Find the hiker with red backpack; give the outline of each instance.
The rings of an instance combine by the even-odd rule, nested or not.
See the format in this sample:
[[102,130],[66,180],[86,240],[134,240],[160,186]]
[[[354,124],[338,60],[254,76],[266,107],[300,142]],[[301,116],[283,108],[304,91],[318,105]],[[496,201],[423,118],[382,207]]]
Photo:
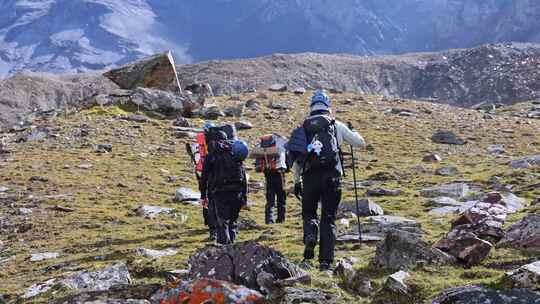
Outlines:
[[209,205],[209,198],[212,199],[217,225],[217,243],[222,244],[233,244],[237,235],[237,222],[240,210],[247,204],[247,178],[243,162],[247,158],[249,151],[246,143],[239,140],[228,140],[227,134],[222,131],[217,131],[217,140],[213,141],[205,160],[199,184],[199,189],[201,193],[201,205]]
[[285,174],[287,169],[285,149],[284,146],[287,140],[276,134],[269,134],[261,137],[259,145],[253,151],[255,158],[255,164],[256,172],[263,173],[265,177],[266,191],[265,220],[265,224],[274,224],[274,218],[273,213],[277,203],[277,216],[276,223],[285,223],[286,209]]
[[[199,183],[199,189],[201,186],[201,179],[205,161],[210,153],[214,150],[216,141],[225,140],[236,140],[236,129],[231,125],[217,126],[210,122],[205,122],[202,133],[197,134],[196,143],[186,144],[186,148],[189,155],[190,155],[195,167],[195,174]],[[214,201],[210,193],[202,205],[204,223],[209,229],[209,240],[214,241],[217,239],[217,232],[218,226]]]
[[[302,203],[302,210],[304,237],[304,264],[308,267],[315,256],[315,248],[320,234],[319,254],[320,270],[325,271],[329,270],[334,260],[334,252],[336,236],[336,228],[335,223],[336,215],[341,198],[341,180],[343,173],[343,163],[341,156],[340,146],[345,142],[354,147],[366,146],[363,137],[343,123],[331,117],[331,101],[328,95],[323,91],[316,91],[310,101],[310,114],[305,120],[302,126],[294,130],[287,144],[287,149],[293,163],[293,171],[295,175],[295,186],[294,191],[295,195]],[[322,206],[320,223],[317,216],[319,201]]]

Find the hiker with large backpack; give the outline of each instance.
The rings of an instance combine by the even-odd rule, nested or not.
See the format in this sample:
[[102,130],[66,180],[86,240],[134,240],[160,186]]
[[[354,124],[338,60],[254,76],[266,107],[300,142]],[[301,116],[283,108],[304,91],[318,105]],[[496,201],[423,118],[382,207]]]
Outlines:
[[[214,149],[216,141],[223,140],[236,140],[236,129],[231,125],[217,126],[210,122],[205,122],[203,128],[203,132],[198,134],[197,133],[196,142],[191,144],[186,144],[186,148],[189,155],[190,155],[195,167],[195,174],[200,186],[201,178],[205,161],[209,153]],[[209,240],[215,241],[217,237],[217,231],[218,225],[216,217],[216,213],[214,208],[214,204],[211,194],[203,206],[203,215],[204,223],[209,229]]]
[[243,161],[248,157],[248,148],[245,142],[238,140],[227,140],[227,135],[222,131],[218,132],[219,139],[213,142],[212,148],[210,149],[205,161],[200,181],[201,205],[208,205],[210,196],[213,202],[217,223],[217,242],[220,244],[230,244],[234,243],[237,233],[237,222],[240,210],[247,204],[247,179]]
[[269,134],[261,137],[259,145],[251,152],[255,158],[255,164],[256,172],[263,173],[265,177],[266,191],[265,220],[265,224],[274,224],[274,219],[273,212],[277,202],[277,216],[276,223],[282,223],[285,221],[286,211],[286,193],[284,189],[285,185],[285,172],[287,169],[285,149],[284,146],[287,141],[286,139],[276,134]]
[[[294,192],[296,197],[302,201],[302,210],[304,237],[304,261],[308,266],[315,257],[315,248],[320,234],[319,254],[320,270],[329,270],[334,260],[334,253],[336,234],[335,218],[341,198],[341,180],[343,173],[340,145],[345,142],[355,147],[365,146],[365,141],[357,132],[353,131],[345,124],[334,119],[331,115],[331,101],[328,95],[323,91],[316,91],[310,101],[310,114],[305,120],[302,126],[294,130],[287,145],[287,149],[294,162],[293,169],[295,176],[295,185]],[[322,206],[320,224],[318,220],[317,212],[319,201]]]

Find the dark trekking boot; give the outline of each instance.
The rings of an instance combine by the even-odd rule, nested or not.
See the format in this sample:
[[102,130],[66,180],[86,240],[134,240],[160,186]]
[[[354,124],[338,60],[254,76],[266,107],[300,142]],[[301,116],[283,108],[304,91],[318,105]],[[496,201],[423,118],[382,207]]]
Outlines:
[[319,270],[323,272],[330,272],[332,271],[331,267],[332,263],[328,261],[321,261],[319,266]]
[[265,208],[265,223],[268,224],[274,224],[273,213],[272,207],[269,207],[268,204]]
[[277,223],[284,223],[285,221],[285,214],[286,212],[284,207],[280,208],[279,206],[278,208],[278,212]]
[[311,270],[313,267],[313,263],[308,259],[304,259],[299,265],[299,267],[305,270]]

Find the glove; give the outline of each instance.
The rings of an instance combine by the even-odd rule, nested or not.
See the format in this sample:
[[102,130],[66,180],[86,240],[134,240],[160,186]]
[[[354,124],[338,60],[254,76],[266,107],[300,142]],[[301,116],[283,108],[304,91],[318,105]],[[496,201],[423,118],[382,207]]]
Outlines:
[[302,201],[303,193],[302,184],[299,182],[294,185],[294,194],[298,200]]
[[354,130],[352,123],[349,121],[348,123],[347,121],[347,126],[351,131]]
[[205,199],[201,199],[200,202],[201,206],[205,209],[208,209],[208,205],[209,203],[207,198],[203,198]]

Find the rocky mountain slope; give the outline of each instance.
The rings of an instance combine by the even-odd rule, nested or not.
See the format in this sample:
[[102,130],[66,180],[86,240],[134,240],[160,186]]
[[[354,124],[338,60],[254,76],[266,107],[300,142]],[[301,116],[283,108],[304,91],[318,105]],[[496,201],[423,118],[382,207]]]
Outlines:
[[405,53],[471,47],[486,43],[513,41],[522,42],[540,42],[538,31],[540,6],[535,0],[506,1],[494,0],[346,0],[342,1],[320,0],[248,0],[234,1],[212,0],[205,1],[147,0],[126,0],[122,1],[100,0],[5,0],[0,3],[0,78],[24,69],[43,72],[68,73],[108,68],[168,49],[175,51],[177,61],[185,63],[199,60],[255,57],[277,53],[296,53],[308,51],[326,53],[347,53],[364,55]]
[[212,61],[178,67],[179,77],[184,84],[199,81],[210,83],[216,92],[240,92],[256,88],[266,88],[275,83],[282,83],[290,87],[327,88],[342,91],[351,91],[415,99],[427,99],[463,107],[468,107],[485,102],[508,104],[540,98],[540,76],[538,72],[540,65],[540,46],[531,44],[498,44],[481,46],[476,48],[446,51],[438,53],[425,53],[396,56],[364,57],[345,55],[327,55],[310,53],[294,55],[276,55],[254,59],[227,61]]
[[[33,120],[33,127],[0,133],[0,267],[0,302],[47,303],[76,303],[88,301],[123,303],[155,303],[168,297],[175,303],[199,271],[220,279],[230,274],[233,282],[250,287],[251,291],[220,283],[197,280],[188,293],[210,290],[217,295],[249,296],[254,303],[264,292],[275,303],[475,303],[537,303],[539,286],[505,275],[509,270],[539,278],[534,266],[521,267],[537,261],[540,248],[538,220],[540,188],[540,121],[525,116],[539,104],[528,103],[482,112],[431,103],[352,93],[332,94],[336,118],[351,122],[370,144],[366,151],[358,151],[358,182],[361,197],[370,197],[371,211],[362,218],[365,243],[358,245],[355,241],[354,193],[351,169],[344,181],[344,196],[338,222],[339,243],[336,254],[342,269],[332,275],[312,269],[304,273],[293,266],[302,260],[301,207],[291,194],[288,198],[288,219],[284,225],[264,226],[264,178],[250,169],[250,205],[241,212],[241,229],[238,247],[215,248],[209,245],[199,206],[189,201],[194,194],[180,188],[197,189],[191,161],[183,149],[204,122],[200,119],[156,120],[125,104],[98,106],[67,116],[42,115]],[[273,132],[288,134],[305,116],[308,96],[285,92],[262,92],[217,97],[214,104],[218,111],[237,116],[218,117],[218,123],[239,123],[240,135],[253,146],[261,135]],[[218,272],[212,262],[219,256],[235,257],[221,262]],[[171,276],[178,278],[161,292],[160,287]],[[253,264],[268,257],[271,264]]]
[[[284,84],[290,92],[298,88],[324,88],[336,91],[361,92],[367,94],[426,100],[463,107],[470,107],[480,104],[507,104],[538,99],[540,95],[540,46],[531,44],[498,44],[469,49],[447,51],[438,53],[424,53],[395,56],[364,57],[348,55],[329,55],[310,53],[291,55],[277,55],[252,59],[224,61],[212,61],[188,65],[177,65],[177,74],[183,88],[196,83],[210,83],[216,94],[231,94],[271,88],[275,84]],[[56,76],[48,74],[24,73],[0,81],[0,127],[11,127],[33,117],[38,112],[54,110],[71,110],[79,108],[81,104],[92,100],[96,96],[119,86],[97,73],[90,73],[67,76]]]

